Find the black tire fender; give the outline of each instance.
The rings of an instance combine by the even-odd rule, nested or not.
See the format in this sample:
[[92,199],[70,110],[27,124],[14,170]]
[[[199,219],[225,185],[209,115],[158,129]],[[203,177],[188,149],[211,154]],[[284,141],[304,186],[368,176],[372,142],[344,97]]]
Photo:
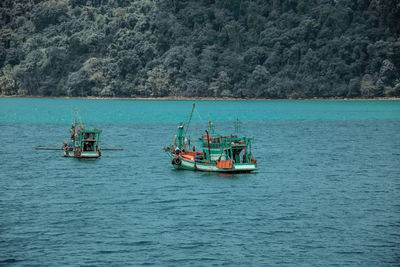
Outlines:
[[181,165],[182,161],[180,158],[176,157],[174,159],[173,157],[172,164],[175,165]]

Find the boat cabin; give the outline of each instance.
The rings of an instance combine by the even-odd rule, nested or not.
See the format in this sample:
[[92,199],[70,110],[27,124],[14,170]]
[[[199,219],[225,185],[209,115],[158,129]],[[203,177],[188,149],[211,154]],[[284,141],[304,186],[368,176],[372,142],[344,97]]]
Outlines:
[[75,146],[78,147],[78,146],[82,147],[82,151],[84,152],[93,151],[98,151],[99,149],[100,135],[101,131],[96,129],[94,130],[84,130],[80,131],[78,136],[75,140]]
[[202,148],[205,160],[217,161],[218,160],[232,160],[236,163],[246,163],[250,162],[251,158],[251,142],[252,138],[242,137],[237,137],[236,135],[226,136],[217,136],[213,137],[209,135],[205,134],[202,138]]
[[70,157],[81,158],[97,158],[101,156],[100,141],[100,136],[102,131],[96,128],[93,130],[88,130],[84,128],[80,125],[71,127],[71,141],[68,143],[64,143],[63,150],[64,148],[64,156]]

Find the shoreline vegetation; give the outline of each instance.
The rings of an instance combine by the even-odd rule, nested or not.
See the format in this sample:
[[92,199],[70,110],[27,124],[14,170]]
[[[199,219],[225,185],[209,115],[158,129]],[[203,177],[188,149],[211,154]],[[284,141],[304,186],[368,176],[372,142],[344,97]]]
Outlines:
[[98,97],[90,96],[84,97],[52,96],[40,96],[2,95],[0,93],[0,98],[23,98],[46,99],[71,99],[94,100],[141,100],[164,101],[399,101],[400,99],[399,97],[385,97],[363,98],[341,98],[337,97],[325,98],[320,98],[316,97],[312,98],[291,98],[283,99],[243,98],[219,97],[185,97],[179,96],[157,97]]

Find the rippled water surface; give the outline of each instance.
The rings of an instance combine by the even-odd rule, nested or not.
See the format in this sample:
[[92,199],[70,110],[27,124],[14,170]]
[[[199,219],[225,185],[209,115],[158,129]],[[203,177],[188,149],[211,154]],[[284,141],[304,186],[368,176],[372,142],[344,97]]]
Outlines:
[[[0,265],[19,266],[245,266],[398,266],[400,256],[400,101],[288,101],[226,102],[198,101],[191,134],[200,136],[208,119],[213,119],[216,132],[228,134],[234,130],[233,122],[237,117],[241,120],[242,132],[248,136],[254,136],[253,153],[258,159],[260,170],[251,174],[227,175],[174,170],[162,147],[171,144],[178,123],[187,119],[193,101],[141,101],[36,99],[0,98]],[[74,108],[78,108],[82,119],[88,126],[102,128],[103,147],[123,147],[125,151],[104,151],[100,160],[80,160],[62,157],[61,151],[35,151],[37,145],[57,147],[67,138]]]

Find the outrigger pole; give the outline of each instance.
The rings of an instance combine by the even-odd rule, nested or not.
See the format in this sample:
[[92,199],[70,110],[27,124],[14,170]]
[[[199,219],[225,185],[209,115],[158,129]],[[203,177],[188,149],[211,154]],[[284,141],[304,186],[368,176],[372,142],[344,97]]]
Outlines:
[[[39,147],[34,148],[37,150],[64,150],[61,148],[53,148]],[[102,148],[98,150],[105,150],[109,151],[116,150],[121,151],[125,149],[122,148]]]
[[53,148],[39,147],[34,148],[37,150],[64,150],[61,148]]

